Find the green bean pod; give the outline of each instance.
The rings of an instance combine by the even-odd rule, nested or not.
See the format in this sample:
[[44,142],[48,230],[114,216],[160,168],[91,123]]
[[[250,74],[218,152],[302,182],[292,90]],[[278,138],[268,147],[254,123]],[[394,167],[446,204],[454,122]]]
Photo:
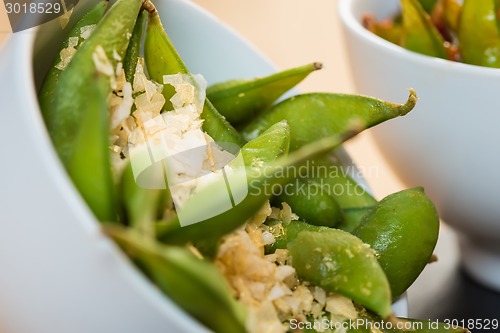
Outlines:
[[487,1],[468,0],[464,0],[461,13],[458,30],[459,46],[463,61],[466,63],[475,65],[500,68],[500,34],[498,13],[496,10],[495,2],[491,0]]
[[437,29],[433,24],[429,15],[425,11],[421,4],[418,0],[401,0],[403,25],[404,31],[403,33],[402,46],[409,50],[426,55],[445,59],[449,57],[444,43],[444,40]]
[[304,230],[299,232],[294,239],[286,245],[292,259],[292,264],[300,278],[304,279],[322,288],[326,291],[336,292],[345,296],[373,311],[383,318],[389,318],[392,313],[391,304],[392,300],[389,283],[373,251],[355,236],[341,230],[316,226],[317,231]]
[[[161,22],[157,11],[153,10],[150,14],[144,46],[144,54],[146,67],[151,78],[159,83],[163,83],[163,76],[177,73],[188,74],[190,73],[165,31]],[[216,142],[229,142],[242,146],[244,142],[241,136],[225,118],[219,113],[208,99],[206,99],[201,117],[204,120],[203,125],[203,130],[209,134]],[[175,89],[170,85],[166,84],[163,89],[163,94],[166,101],[164,108],[165,111],[173,110],[170,100],[175,93]]]
[[116,192],[113,181],[109,151],[109,122],[107,100],[108,100],[109,82],[102,74],[97,74],[84,90],[91,98],[78,109],[83,115],[78,131],[72,145],[73,153],[66,165],[67,171],[73,182],[88,205],[99,220],[108,222],[117,220],[117,205]]
[[125,216],[123,220],[130,226],[146,233],[150,232],[154,233],[153,223],[158,220],[160,211],[165,209],[170,199],[170,194],[168,190],[164,190],[148,189],[142,188],[137,184],[133,174],[132,168],[129,162],[123,172],[120,182],[120,200],[125,211]]
[[109,132],[107,104],[107,98],[111,91],[110,80],[108,76],[98,72],[93,59],[97,48],[101,46],[111,63],[117,63],[113,56],[115,52],[122,58],[128,45],[127,35],[131,33],[143,0],[118,0],[104,16],[92,34],[79,49],[65,70],[60,74],[54,97],[53,114],[49,122],[49,132],[55,147],[70,176],[96,216],[101,221],[114,221],[118,220],[116,194],[112,177],[109,150]]
[[422,188],[415,188],[401,191],[390,195],[380,201],[363,219],[360,224],[352,233],[372,247],[377,252],[377,257],[389,280],[393,297],[397,298],[413,283],[429,261],[437,241],[439,230],[439,219],[436,209],[431,201],[425,194]]
[[55,101],[55,93],[56,87],[59,81],[59,75],[61,74],[61,70],[55,66],[59,65],[60,59],[59,55],[61,51],[69,46],[69,38],[74,37],[78,37],[78,43],[75,47],[77,51],[84,39],[81,36],[81,28],[97,24],[103,16],[109,2],[108,0],[102,0],[88,12],[79,20],[75,24],[71,29],[62,44],[58,54],[45,77],[40,89],[38,98],[39,100],[40,108],[46,124],[50,130],[51,122],[53,115],[53,109]]
[[397,22],[394,20],[385,20],[380,22],[372,15],[365,15],[362,22],[365,28],[373,33],[386,40],[393,43],[401,46],[402,43],[403,29],[401,22]]
[[149,239],[142,237],[136,232],[122,230],[115,227],[106,229],[106,233],[110,236],[133,258],[138,262],[157,287],[179,306],[207,327],[216,332],[246,332],[245,325],[245,312],[242,306],[234,299],[224,278],[215,266],[210,262],[197,258],[185,248],[161,245]]
[[[241,148],[241,152],[245,164],[248,169],[247,178],[245,183],[248,188],[248,193],[246,199],[232,209],[222,214],[205,221],[192,225],[180,228],[180,224],[177,217],[168,223],[159,223],[157,231],[157,235],[160,240],[169,243],[182,243],[201,240],[209,238],[216,239],[241,225],[259,209],[271,195],[267,193],[262,193],[262,189],[255,184],[250,186],[251,182],[259,180],[264,183],[264,179],[259,179],[259,175],[255,175],[254,179],[250,176],[260,171],[263,166],[276,161],[278,157],[288,152],[290,137],[289,127],[285,120],[276,124],[260,136],[255,139],[250,141]],[[211,211],[210,205],[218,201],[214,196],[216,192],[208,186],[199,195],[197,198],[193,197],[186,205],[190,205],[201,211]],[[246,177],[243,173],[242,177]]]
[[414,91],[410,89],[410,95],[406,103],[402,105],[386,102],[370,97],[353,95],[324,93],[318,93],[304,94],[292,97],[274,106],[243,128],[242,133],[246,140],[250,140],[256,137],[272,125],[282,120],[287,120],[290,126],[291,134],[291,142],[290,147],[292,151],[306,144],[331,135],[337,135],[357,126],[363,129],[373,126],[389,119],[407,114],[415,106],[417,98]]
[[[247,184],[239,186],[245,186],[248,192],[244,200],[233,208],[221,214],[192,225],[181,227],[178,218],[162,225],[157,229],[158,237],[162,241],[170,243],[184,243],[201,239],[221,236],[239,227],[259,209],[271,196],[273,187],[281,186],[294,178],[292,173],[283,172],[288,167],[296,165],[312,157],[322,154],[339,146],[347,139],[358,133],[360,129],[356,127],[339,136],[331,136],[307,145],[300,149],[271,163],[258,167],[247,168],[244,174],[242,169],[240,177],[246,177]],[[214,186],[208,185],[187,201],[184,210],[190,210],[211,211],[211,205],[218,201],[214,194]],[[273,145],[282,146],[282,143],[273,142]],[[244,191],[238,187],[237,192]],[[276,137],[276,141],[280,141],[280,137]],[[274,125],[269,130],[273,130]]]
[[324,187],[322,184],[311,179],[297,178],[296,180],[288,184],[284,188],[282,192],[275,201],[280,202],[285,202],[291,207],[293,212],[306,222],[310,224],[318,226],[335,227],[343,222],[344,218],[342,210],[340,206],[337,202]]
[[427,13],[431,13],[434,7],[438,2],[438,0],[418,0],[420,3],[422,7]]
[[[117,61],[114,57],[114,52],[123,58],[143,0],[118,0],[105,15],[93,33],[81,46],[66,69],[60,75],[55,94],[55,102],[53,106],[53,115],[49,121],[49,130],[55,147],[65,165],[69,163],[74,152],[73,146],[82,120],[85,116],[83,111],[89,100],[88,87],[96,70],[93,58],[97,48],[102,47],[114,69]],[[111,92],[110,84],[108,91]]]
[[353,166],[343,166],[334,160],[334,156],[328,154],[308,161],[299,167],[300,177],[285,186],[277,200],[288,203],[294,212],[308,223],[315,225],[320,225],[339,228],[346,231],[351,231],[359,222],[361,216],[378,202],[363,187],[355,182],[349,175],[348,168]]
[[141,49],[142,41],[148,18],[148,14],[145,10],[140,13],[135,25],[132,35],[130,39],[123,63],[123,67],[125,72],[127,82],[133,83],[136,68]]
[[251,80],[233,80],[213,85],[207,89],[207,97],[213,104],[218,111],[233,125],[242,123],[252,118],[259,113],[273,104],[279,97],[299,83],[311,73],[322,68],[322,63],[314,63],[282,71],[262,78],[258,78]]

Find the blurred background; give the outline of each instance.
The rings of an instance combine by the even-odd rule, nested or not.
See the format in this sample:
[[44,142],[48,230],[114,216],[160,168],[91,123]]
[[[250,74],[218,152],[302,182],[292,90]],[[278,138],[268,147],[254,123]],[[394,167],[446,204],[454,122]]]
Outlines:
[[[280,70],[316,61],[324,63],[324,69],[314,73],[298,87],[303,92],[322,91],[356,93],[351,77],[348,59],[343,46],[343,37],[337,15],[337,2],[343,0],[318,0],[312,1],[296,0],[192,0],[212,13],[247,39],[265,54]],[[409,291],[410,316],[426,319],[473,319],[500,318],[500,299],[499,295],[476,284],[460,271],[457,235],[448,227],[443,224],[436,252],[440,261],[429,266]],[[369,132],[365,132],[348,142],[346,148],[361,170],[371,170],[364,176],[378,199],[406,187],[397,177],[380,154],[380,149],[374,144]],[[4,6],[0,4],[0,45],[10,35],[10,30]],[[400,87],[405,90],[411,87]],[[391,101],[400,103],[405,101]]]

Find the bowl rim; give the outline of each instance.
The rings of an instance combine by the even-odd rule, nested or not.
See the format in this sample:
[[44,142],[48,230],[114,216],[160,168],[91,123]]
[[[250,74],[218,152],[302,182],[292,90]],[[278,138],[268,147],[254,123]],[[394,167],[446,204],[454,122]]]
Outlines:
[[389,52],[398,57],[405,58],[409,61],[424,66],[430,67],[431,69],[452,72],[456,72],[464,75],[483,76],[500,77],[500,69],[457,62],[425,55],[405,49],[376,35],[365,28],[361,23],[360,18],[355,15],[353,11],[355,6],[370,1],[379,6],[387,6],[388,0],[383,1],[377,0],[338,0],[338,11],[341,23],[347,29],[351,31],[354,35],[375,47]]

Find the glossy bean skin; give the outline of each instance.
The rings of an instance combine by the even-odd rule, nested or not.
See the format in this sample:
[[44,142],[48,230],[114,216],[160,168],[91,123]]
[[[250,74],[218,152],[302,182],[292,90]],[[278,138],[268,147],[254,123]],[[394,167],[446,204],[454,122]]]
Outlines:
[[285,119],[289,123],[291,132],[291,143],[290,147],[292,151],[306,144],[331,135],[337,135],[344,132],[348,129],[357,126],[361,129],[370,127],[395,117],[407,114],[415,106],[417,98],[415,92],[411,89],[409,99],[404,105],[395,104],[364,96],[324,93],[305,94],[292,97],[274,106],[269,110],[261,115],[242,129],[242,133],[246,140],[251,140],[275,123]]
[[179,306],[207,327],[216,332],[239,333],[245,333],[245,313],[243,308],[232,296],[228,285],[223,276],[213,264],[196,257],[186,249],[181,247],[161,245],[134,232],[128,231],[116,227],[105,229],[106,233],[114,239],[139,265],[160,290]]
[[444,40],[437,29],[433,24],[430,17],[426,12],[418,0],[401,0],[403,27],[404,29],[402,41],[402,46],[409,50],[430,56],[446,59],[448,55],[447,51],[444,45]]
[[148,189],[142,188],[136,183],[130,162],[128,163],[124,170],[120,180],[120,200],[124,213],[123,221],[129,226],[147,233],[154,233],[153,223],[158,220],[160,211],[165,209],[171,199],[170,194],[168,190],[164,190]]
[[66,165],[67,172],[82,196],[99,221],[108,222],[117,221],[117,198],[115,186],[113,180],[109,151],[109,126],[107,102],[108,98],[109,82],[103,75],[98,73],[85,90],[91,97],[86,104],[82,105],[79,110],[84,114],[75,139],[72,146],[74,152]]
[[[188,74],[190,73],[171,41],[169,37],[164,30],[157,11],[153,10],[150,14],[144,45],[144,56],[147,69],[151,79],[163,84],[163,76],[177,73]],[[203,130],[209,134],[216,142],[229,142],[241,146],[245,143],[241,136],[227,120],[219,113],[208,99],[206,99],[201,117],[204,120],[203,125]],[[174,88],[170,85],[166,84],[163,89],[163,94],[166,101],[164,108],[165,111],[174,110],[170,101],[175,92]]]
[[426,12],[431,13],[432,11],[432,10],[438,1],[439,0],[419,0],[419,1],[422,6],[422,7]]
[[144,33],[147,23],[149,14],[144,9],[139,15],[136,22],[135,26],[126,51],[123,63],[123,67],[125,72],[127,82],[133,83],[134,76],[138,60],[140,53]]
[[459,47],[464,62],[475,65],[500,68],[500,37],[499,20],[494,1],[483,1],[465,0],[462,7],[458,30],[458,37],[460,41]]
[[401,22],[396,22],[396,20],[391,20],[377,21],[375,17],[370,14],[366,14],[363,18],[362,22],[364,27],[368,30],[382,38],[388,41],[398,45],[402,45],[403,29]]
[[55,102],[55,93],[56,87],[59,81],[59,76],[62,71],[56,67],[60,61],[60,56],[59,58],[60,51],[68,47],[70,37],[79,37],[79,44],[74,48],[78,49],[84,39],[80,37],[82,27],[98,24],[104,14],[109,2],[108,0],[100,1],[100,2],[80,19],[75,24],[71,29],[62,44],[58,54],[45,77],[40,89],[38,98],[39,100],[40,108],[46,124],[49,130],[51,129],[51,123],[53,116],[52,110]]
[[[331,136],[307,145],[296,151],[280,158],[273,162],[260,167],[247,169],[246,173],[248,194],[242,202],[231,209],[219,215],[198,223],[181,228],[178,218],[158,226],[157,233],[159,239],[164,242],[171,243],[184,243],[210,237],[219,237],[239,227],[259,209],[270,197],[272,193],[269,189],[275,186],[280,186],[290,181],[294,177],[289,173],[282,172],[285,168],[299,164],[310,158],[324,153],[338,147],[346,140],[359,132],[359,129],[353,129],[340,136]],[[210,205],[211,200],[215,200],[212,187],[208,185],[200,192],[198,197],[190,199],[185,206],[194,209],[211,209],[206,205]]]
[[79,49],[65,70],[60,73],[54,96],[53,115],[48,121],[49,132],[55,147],[70,176],[96,216],[101,221],[114,221],[118,219],[116,192],[113,182],[109,150],[109,124],[107,106],[107,99],[111,91],[110,80],[108,76],[97,71],[93,58],[97,48],[101,46],[111,62],[115,51],[120,57],[124,56],[128,43],[127,35],[131,33],[142,4],[142,0],[118,0],[104,16],[95,30]]
[[[117,61],[113,56],[114,51],[123,58],[138,14],[142,4],[142,0],[118,0],[105,15],[93,33],[79,49],[68,66],[60,75],[55,94],[55,102],[53,106],[53,116],[49,121],[49,130],[55,147],[64,164],[68,163],[74,151],[72,147],[82,119],[85,115],[81,109],[89,101],[87,90],[96,71],[93,56],[98,46],[102,47],[111,63],[116,66]],[[111,86],[109,86],[109,92],[111,92]]]
[[431,201],[425,194],[422,188],[413,188],[394,193],[381,200],[362,220],[352,233],[376,250],[378,259],[387,276],[390,283],[393,297],[397,298],[413,283],[429,261],[437,241],[439,230],[439,219],[436,209]]
[[[158,224],[157,237],[162,241],[168,243],[182,244],[191,241],[197,242],[209,238],[210,244],[209,248],[213,248],[212,244],[221,236],[240,226],[260,208],[271,195],[264,192],[255,182],[252,187],[249,183],[259,181],[264,183],[266,179],[259,172],[263,166],[275,161],[282,155],[288,152],[290,136],[288,124],[284,121],[276,124],[257,138],[249,142],[241,148],[240,154],[242,154],[245,165],[248,171],[246,175],[242,174],[241,177],[247,177],[245,184],[248,188],[248,193],[245,199],[229,211],[204,221],[181,228],[178,217],[171,221]],[[192,205],[193,209],[203,209],[210,211],[210,207],[217,193],[212,190],[209,185],[200,194],[198,198],[192,198],[187,202],[185,207]]]
[[316,226],[321,230],[315,231],[303,230],[298,233],[294,239],[286,245],[292,259],[292,264],[299,276],[315,285],[319,286],[326,291],[336,292],[347,297],[373,311],[383,318],[387,318],[392,314],[391,305],[392,300],[389,283],[373,251],[357,237],[341,230]]
[[350,170],[340,164],[340,163],[332,153],[308,161],[299,167],[303,170],[302,176],[289,184],[285,188],[287,193],[277,198],[282,202],[287,202],[294,212],[311,224],[335,227],[348,231],[352,231],[362,215],[361,210],[365,213],[367,209],[373,207],[377,201],[360,185],[355,182],[349,174]]
[[215,107],[231,124],[236,125],[241,123],[247,121],[273,104],[279,97],[299,83],[311,73],[322,68],[322,64],[318,63],[314,63],[282,71],[265,77],[248,80],[233,80],[213,85],[207,89],[207,98],[212,102]]
[[290,183],[289,186],[285,187],[286,191],[277,197],[275,203],[285,202],[291,207],[293,212],[299,216],[308,223],[314,225],[318,226],[335,227],[344,221],[343,211],[337,201],[323,188],[321,184],[313,180],[307,179],[299,178]]

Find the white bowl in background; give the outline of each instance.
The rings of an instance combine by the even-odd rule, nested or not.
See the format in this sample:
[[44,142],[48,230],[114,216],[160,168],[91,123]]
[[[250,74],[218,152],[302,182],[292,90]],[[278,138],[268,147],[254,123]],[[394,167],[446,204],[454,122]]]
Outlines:
[[371,33],[362,26],[361,19],[364,14],[374,14],[378,19],[389,18],[399,11],[399,0],[341,0],[339,4],[339,13],[342,23],[353,76],[358,92],[393,101],[405,100],[408,88],[414,88],[419,98],[416,108],[406,116],[392,120],[373,129],[372,133],[386,158],[402,179],[410,186],[423,185],[428,194],[436,203],[442,219],[459,230],[463,234],[461,246],[464,266],[469,273],[479,281],[500,291],[500,100],[498,96],[500,89],[500,70],[458,63],[426,56],[406,50]]
[[[2,332],[31,333],[108,333],[203,332],[207,331],[163,295],[135,269],[115,245],[100,232],[99,226],[67,176],[51,144],[38,107],[36,92],[64,36],[56,21],[37,28],[10,35],[0,52],[0,96],[3,118],[0,124],[0,140],[3,144],[2,161],[0,165],[0,223],[1,227],[0,238],[0,324]],[[214,17],[189,1],[177,0],[163,0],[156,3],[164,24],[174,43],[192,71],[201,73],[212,83],[234,78],[260,76],[272,73],[275,69],[268,60],[243,39]],[[94,1],[80,1],[72,21],[93,5]],[[395,311],[402,316],[407,315],[407,304],[404,298],[395,305]]]

